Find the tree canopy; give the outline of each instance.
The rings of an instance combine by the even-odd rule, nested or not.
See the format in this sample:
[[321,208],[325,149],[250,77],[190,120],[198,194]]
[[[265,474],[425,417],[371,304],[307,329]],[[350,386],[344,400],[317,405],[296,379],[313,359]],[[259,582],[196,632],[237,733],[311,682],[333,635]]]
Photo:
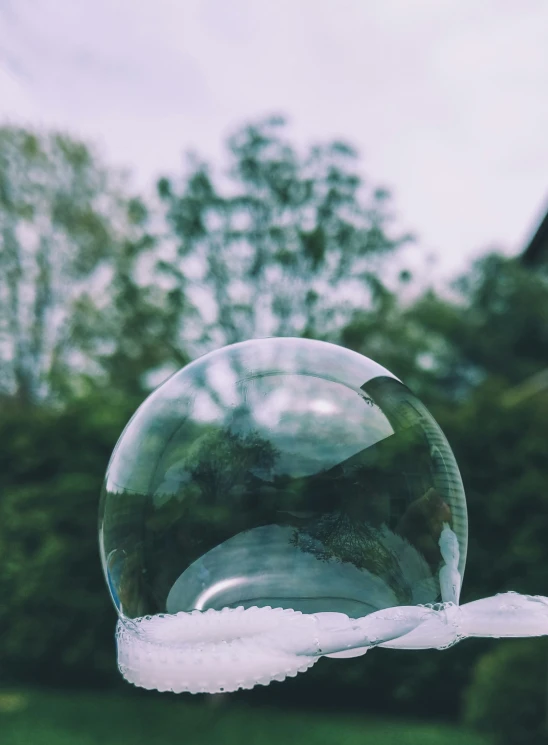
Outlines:
[[339,339],[341,330],[358,307],[378,311],[388,290],[380,272],[384,261],[411,237],[394,229],[388,191],[369,184],[361,175],[356,152],[343,141],[313,146],[302,152],[288,139],[283,118],[271,118],[243,128],[229,139],[226,171],[220,173],[194,157],[181,185],[164,177],[157,184],[176,246],[170,261],[162,261],[158,268],[171,278],[173,289],[189,295],[199,313],[191,324],[186,324],[182,336],[192,350],[201,351],[244,339],[274,335]]
[[169,320],[163,312],[164,299],[145,270],[155,240],[146,232],[147,209],[141,199],[126,194],[121,175],[103,165],[92,149],[64,134],[35,132],[13,127],[1,127],[0,136],[0,393],[30,404],[52,401],[62,402],[68,396],[85,393],[91,383],[128,385],[146,369],[163,361],[166,351],[160,344],[167,339]]
[[[115,441],[132,411],[152,385],[199,354],[231,342],[266,335],[297,335],[332,340],[363,353],[391,369],[427,403],[447,434],[463,473],[470,516],[470,545],[463,597],[466,601],[498,591],[542,592],[548,581],[546,424],[548,395],[538,381],[548,365],[548,280],[545,273],[498,254],[487,255],[465,274],[451,297],[429,290],[411,304],[403,302],[391,278],[398,250],[410,237],[397,229],[387,191],[367,182],[353,148],[339,141],[302,149],[293,144],[281,119],[273,118],[243,127],[227,143],[225,170],[192,157],[183,176],[160,179],[155,199],[132,195],[118,172],[103,164],[94,149],[64,134],[0,127],[0,532],[0,623],[10,630],[0,639],[0,668],[5,676],[113,681],[105,666],[113,653],[106,628],[112,620],[95,550],[95,518],[100,482]],[[305,682],[287,688],[342,704],[352,699],[395,710],[431,711],[454,716],[475,663],[490,645],[479,641],[444,653],[372,653],[367,662],[350,660],[338,669],[317,664]],[[194,448],[218,454],[195,478],[214,486],[226,452],[205,429]],[[484,691],[488,672],[501,666],[489,657],[479,668],[476,684]],[[542,686],[541,667],[527,663]],[[245,443],[239,443],[241,460],[245,464]],[[469,714],[484,723],[483,712]]]

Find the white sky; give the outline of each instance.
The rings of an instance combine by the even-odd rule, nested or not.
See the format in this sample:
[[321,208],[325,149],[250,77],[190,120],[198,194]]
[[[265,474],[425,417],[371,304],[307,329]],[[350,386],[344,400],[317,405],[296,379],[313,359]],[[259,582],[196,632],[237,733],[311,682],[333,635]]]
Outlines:
[[438,255],[438,272],[446,276],[463,267],[465,260],[494,244],[513,252],[521,249],[548,205],[548,1],[537,0],[293,0],[0,0],[0,120],[59,126],[100,142],[110,162],[132,168],[142,186],[159,173],[180,171],[182,151],[191,148],[217,159],[223,138],[243,121],[278,112],[288,114],[296,140],[305,143],[337,137],[350,141],[361,151],[364,176],[392,189],[401,227],[418,233],[420,256]]

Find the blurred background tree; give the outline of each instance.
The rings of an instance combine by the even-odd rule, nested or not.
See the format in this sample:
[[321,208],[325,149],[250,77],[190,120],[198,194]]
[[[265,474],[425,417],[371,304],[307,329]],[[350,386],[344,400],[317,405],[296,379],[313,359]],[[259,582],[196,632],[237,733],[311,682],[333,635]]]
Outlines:
[[172,280],[173,288],[187,294],[201,311],[192,324],[185,323],[180,335],[193,353],[250,338],[273,335],[339,339],[342,330],[357,307],[378,312],[388,290],[381,278],[381,266],[412,236],[395,232],[388,191],[366,183],[359,174],[357,154],[348,144],[339,141],[312,147],[302,154],[287,137],[284,118],[274,117],[243,128],[227,141],[228,163],[226,173],[218,173],[194,157],[179,189],[170,179],[161,179],[157,186],[176,245],[171,261],[162,261],[157,267]]
[[0,393],[28,405],[56,402],[62,403],[74,395],[81,395],[98,384],[111,385],[123,390],[139,388],[140,374],[175,354],[170,344],[169,312],[146,262],[154,248],[154,239],[146,232],[147,209],[142,201],[123,192],[122,175],[105,167],[91,148],[63,134],[34,132],[14,127],[1,127],[0,134],[0,348],[2,364],[0,371]]
[[23,407],[17,402],[4,402],[0,419],[0,622],[2,633],[0,645],[0,682],[46,685],[96,686],[107,681],[114,683],[111,655],[115,653],[112,630],[115,617],[112,605],[104,590],[104,581],[98,559],[96,528],[98,496],[105,466],[120,430],[132,412],[132,405],[89,396],[60,410],[44,407]]
[[[180,182],[165,177],[158,182],[159,203],[128,195],[120,176],[100,163],[92,149],[65,136],[7,128],[0,129],[0,377],[2,412],[0,419],[0,621],[0,675],[6,680],[116,684],[112,643],[113,613],[101,578],[95,540],[97,499],[108,457],[126,421],[151,385],[201,352],[235,341],[265,335],[301,335],[332,340],[370,356],[402,377],[429,406],[449,438],[462,469],[472,526],[463,601],[502,591],[543,592],[548,583],[546,427],[548,396],[539,385],[523,385],[546,369],[548,357],[548,281],[545,270],[495,253],[482,258],[458,283],[452,295],[428,290],[412,303],[402,300],[401,287],[415,283],[396,252],[410,237],[395,230],[387,192],[363,182],[354,150],[341,142],[312,147],[303,154],[289,141],[281,119],[270,119],[241,128],[228,142],[228,173],[220,173],[194,157]],[[238,697],[256,701],[269,700],[456,718],[465,694],[466,720],[486,728],[520,683],[507,676],[502,688],[500,669],[510,666],[505,652],[491,652],[491,642],[476,639],[443,653],[376,651],[340,666],[324,659],[304,677]],[[546,684],[544,667],[526,662],[543,643],[536,639],[511,648],[537,690]],[[492,703],[479,711],[474,693]]]

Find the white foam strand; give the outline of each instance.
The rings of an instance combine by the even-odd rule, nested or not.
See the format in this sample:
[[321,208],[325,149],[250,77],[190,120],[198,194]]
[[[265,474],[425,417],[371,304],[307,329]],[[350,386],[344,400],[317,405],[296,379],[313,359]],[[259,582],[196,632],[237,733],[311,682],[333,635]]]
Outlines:
[[[288,608],[244,606],[161,614],[134,619],[122,616],[117,625],[118,662],[121,672],[128,681],[142,687],[179,692],[227,692],[284,679],[305,671],[321,657],[344,658],[358,656],[377,646],[396,649],[445,649],[467,637],[519,637],[548,635],[548,598],[509,592],[459,605],[461,577],[458,571],[459,554],[457,537],[448,525],[444,524],[439,543],[444,564],[440,570],[440,586],[443,603],[431,605],[396,606],[380,609],[356,619],[339,612],[306,613]],[[364,574],[376,599],[389,600],[393,594],[379,592],[368,572]],[[242,551],[241,536],[226,543],[231,551]],[[221,556],[219,547],[211,552],[209,561],[217,568]],[[168,607],[181,592],[184,583],[176,583]],[[286,541],[285,531],[277,529],[271,535],[278,541]],[[186,578],[194,579],[196,568],[192,565]],[[259,538],[265,538],[265,528],[256,532]],[[304,557],[304,568],[313,557]]]
[[469,636],[503,637],[548,636],[548,597],[504,593],[460,606],[453,605],[396,607],[382,610],[359,619],[352,619],[344,614],[334,613],[305,614],[284,609],[262,608],[240,608],[147,617],[133,620],[123,619],[118,622],[118,659],[121,672],[127,680],[139,686],[164,690],[213,693],[247,688],[292,676],[309,668],[322,656],[341,657],[355,656],[377,646],[399,649],[444,649]]

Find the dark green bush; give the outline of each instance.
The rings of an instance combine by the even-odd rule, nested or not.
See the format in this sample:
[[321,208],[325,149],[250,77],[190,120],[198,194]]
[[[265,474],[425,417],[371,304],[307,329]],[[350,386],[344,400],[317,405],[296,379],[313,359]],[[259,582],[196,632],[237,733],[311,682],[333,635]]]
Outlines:
[[464,709],[464,720],[467,725],[494,736],[495,742],[501,745],[541,745],[548,742],[548,642],[544,639],[526,639],[500,642],[494,649],[481,657],[475,668],[472,681],[465,694]]
[[0,661],[0,680],[55,684],[97,684],[116,679],[113,635],[115,614],[104,585],[97,547],[97,508],[101,484],[112,448],[129,415],[126,404],[96,399],[72,405],[62,412],[4,404],[0,417]]

